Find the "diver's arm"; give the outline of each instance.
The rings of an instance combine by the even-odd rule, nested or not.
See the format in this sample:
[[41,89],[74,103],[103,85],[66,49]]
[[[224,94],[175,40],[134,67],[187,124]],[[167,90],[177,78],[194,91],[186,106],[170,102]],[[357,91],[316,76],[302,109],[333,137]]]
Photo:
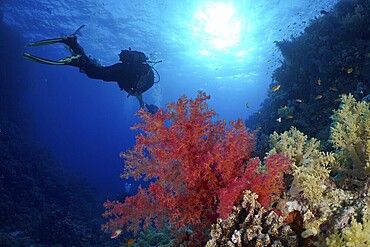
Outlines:
[[139,102],[140,106],[140,108],[144,108],[145,107],[145,103],[144,103],[142,94],[139,94],[135,95]]

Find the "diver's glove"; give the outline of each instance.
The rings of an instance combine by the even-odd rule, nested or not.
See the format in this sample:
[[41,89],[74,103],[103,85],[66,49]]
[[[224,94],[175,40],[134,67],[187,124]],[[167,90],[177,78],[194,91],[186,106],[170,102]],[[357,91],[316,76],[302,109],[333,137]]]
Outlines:
[[145,104],[145,106],[150,113],[154,115],[155,114],[158,112],[159,109],[160,108],[153,104]]

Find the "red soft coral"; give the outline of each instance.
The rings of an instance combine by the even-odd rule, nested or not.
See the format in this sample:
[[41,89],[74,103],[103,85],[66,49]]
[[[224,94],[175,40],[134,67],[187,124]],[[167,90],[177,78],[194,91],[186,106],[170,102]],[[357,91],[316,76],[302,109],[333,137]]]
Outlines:
[[232,207],[238,200],[243,190],[248,189],[258,194],[258,200],[264,208],[270,208],[271,204],[277,200],[282,192],[285,188],[283,179],[283,175],[288,172],[292,164],[290,159],[280,154],[275,154],[266,158],[263,166],[258,158],[250,159],[244,173],[232,181],[225,187],[219,190],[219,203],[217,212],[218,212],[221,218],[226,218],[231,212]]
[[[227,128],[223,121],[212,121],[216,114],[209,109],[205,101],[210,97],[200,92],[195,100],[188,100],[185,96],[180,98],[177,103],[167,105],[168,111],[162,109],[154,116],[141,109],[137,115],[143,120],[143,124],[138,124],[133,128],[143,130],[136,138],[136,144],[133,150],[120,154],[125,160],[125,171],[122,177],[133,177],[137,179],[141,178],[154,180],[147,189],[141,189],[137,195],[127,198],[124,203],[114,202],[105,203],[107,210],[104,216],[113,218],[104,227],[105,231],[125,227],[136,232],[141,226],[148,227],[153,221],[158,228],[167,223],[178,229],[186,229],[190,227],[196,235],[200,236],[203,229],[207,229],[218,218],[217,210],[219,190],[240,177],[254,147],[254,141],[253,134],[248,133],[241,120],[231,122],[231,128]],[[244,189],[239,186],[238,193]],[[232,205],[234,201],[227,202]]]
[[249,161],[248,167],[254,174],[249,180],[247,188],[259,195],[258,196],[258,200],[264,208],[269,208],[272,203],[278,199],[281,193],[285,188],[283,179],[283,175],[288,172],[291,167],[292,163],[290,159],[286,157],[281,154],[275,154],[271,155],[264,160],[264,165],[261,165],[259,158],[254,158]]
[[[177,103],[167,104],[167,110],[161,109],[154,116],[141,109],[138,114],[144,123],[135,125],[134,129],[138,129],[142,131],[136,138],[136,144],[133,149],[121,154],[125,161],[124,178],[133,177],[137,179],[152,179],[149,188],[141,188],[137,195],[126,198],[124,203],[116,202],[107,202],[104,216],[110,218],[109,222],[102,228],[106,230],[113,230],[124,227],[136,233],[142,227],[146,228],[154,224],[158,229],[166,225],[176,230],[185,230],[190,228],[193,232],[194,238],[198,240],[198,244],[205,240],[203,233],[219,216],[226,217],[231,211],[232,207],[246,188],[250,188],[261,194],[262,200],[266,206],[271,199],[271,193],[277,193],[282,184],[272,185],[276,175],[271,169],[274,162],[279,162],[278,158],[266,159],[266,174],[256,174],[256,169],[259,164],[253,161],[247,164],[255,144],[254,135],[248,132],[241,120],[231,122],[229,129],[222,120],[214,122],[215,112],[209,109],[205,101],[210,97],[200,91],[196,99],[190,100],[185,96],[180,98]],[[267,187],[263,190],[255,183],[266,183]]]

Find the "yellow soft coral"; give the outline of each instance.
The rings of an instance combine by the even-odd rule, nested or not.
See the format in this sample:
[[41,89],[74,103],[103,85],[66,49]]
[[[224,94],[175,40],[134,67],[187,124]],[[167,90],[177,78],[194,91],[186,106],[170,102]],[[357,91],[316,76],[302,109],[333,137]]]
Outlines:
[[295,164],[293,168],[293,174],[294,178],[292,183],[290,192],[292,197],[303,197],[312,208],[319,207],[321,203],[326,203],[323,197],[324,192],[327,191],[328,187],[330,168],[334,163],[335,159],[333,153],[325,153],[320,151],[320,142],[314,138],[308,139],[306,135],[299,131],[294,126],[288,131],[278,135],[275,131],[270,137],[270,142],[273,147],[269,154],[280,153],[290,158]]
[[342,96],[342,104],[339,110],[334,111],[333,120],[333,125],[331,128],[331,142],[333,143],[334,147],[342,151],[344,157],[350,157],[352,161],[352,165],[348,169],[343,171],[348,173],[352,176],[354,176],[361,180],[365,179],[366,177],[370,175],[370,104],[366,102],[357,102],[351,94],[348,96]]
[[294,161],[296,166],[303,166],[308,164],[312,161],[320,157],[321,155],[319,150],[320,142],[313,138],[307,142],[308,137],[294,127],[291,127],[291,129],[281,134],[274,132],[270,137],[270,145],[272,146],[272,150],[268,154],[273,154],[280,153]]
[[343,229],[342,233],[335,232],[326,239],[327,246],[332,247],[366,247],[370,246],[370,217],[369,213],[366,213],[363,218],[362,223],[357,221],[352,217],[352,223],[350,226]]
[[333,209],[338,208],[345,197],[345,193],[336,187],[330,177],[331,168],[336,162],[333,154],[320,151],[320,142],[314,138],[308,139],[308,137],[293,127],[290,130],[280,134],[275,133],[270,136],[270,141],[273,147],[269,154],[281,153],[285,156],[289,157],[295,164],[293,167],[293,179],[287,200],[287,212],[295,210],[299,211],[304,219],[304,228],[306,229],[302,234],[303,238],[318,234],[319,228],[322,223],[327,220]]

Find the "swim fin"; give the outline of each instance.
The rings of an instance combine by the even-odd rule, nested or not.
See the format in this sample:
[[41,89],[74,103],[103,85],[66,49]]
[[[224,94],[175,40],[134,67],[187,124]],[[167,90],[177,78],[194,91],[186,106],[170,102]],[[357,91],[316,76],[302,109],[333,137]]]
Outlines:
[[85,25],[86,24],[81,25],[72,35],[75,36],[80,33],[79,32],[79,31],[86,26]]
[[76,62],[79,62],[81,55],[75,55],[61,59],[57,61],[55,61],[43,58],[28,54],[29,53],[23,53],[23,56],[28,59],[39,63],[51,65],[72,65]]
[[28,44],[27,46],[40,46],[52,44],[57,43],[63,43],[67,44],[69,39],[75,39],[75,35],[70,35],[66,36],[63,36],[56,38],[42,40]]

